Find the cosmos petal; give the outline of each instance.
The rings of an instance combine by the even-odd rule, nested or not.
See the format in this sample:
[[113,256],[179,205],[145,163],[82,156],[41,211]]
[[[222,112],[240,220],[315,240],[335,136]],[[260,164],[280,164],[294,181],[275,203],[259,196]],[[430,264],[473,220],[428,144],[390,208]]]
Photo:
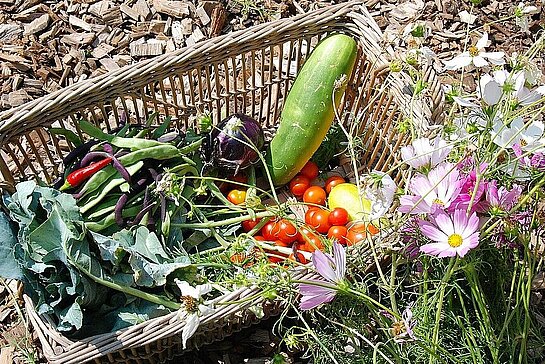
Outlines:
[[319,250],[315,250],[312,257],[312,260],[317,272],[330,282],[334,282],[336,277],[335,271],[333,270],[330,257],[326,256],[323,252]]

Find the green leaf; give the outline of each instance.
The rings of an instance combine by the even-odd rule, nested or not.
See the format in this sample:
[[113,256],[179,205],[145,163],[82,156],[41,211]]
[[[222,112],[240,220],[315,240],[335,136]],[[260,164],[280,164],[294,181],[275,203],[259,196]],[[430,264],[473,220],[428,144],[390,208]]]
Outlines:
[[64,128],[49,128],[49,132],[52,134],[57,135],[63,135],[65,138],[76,146],[80,146],[82,143],[81,139],[72,131]]
[[23,276],[23,272],[14,255],[17,242],[11,223],[7,216],[4,212],[0,211],[0,276],[6,278],[22,280]]
[[76,301],[70,306],[59,313],[60,321],[57,327],[58,331],[71,331],[75,328],[77,330],[81,328],[83,323],[83,313],[80,306]]

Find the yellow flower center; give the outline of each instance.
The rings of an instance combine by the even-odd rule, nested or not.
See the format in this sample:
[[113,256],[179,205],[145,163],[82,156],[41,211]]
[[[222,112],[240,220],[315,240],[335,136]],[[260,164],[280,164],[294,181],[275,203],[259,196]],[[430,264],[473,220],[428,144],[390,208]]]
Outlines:
[[198,304],[197,300],[193,297],[188,295],[184,296],[181,296],[180,300],[186,311],[190,313],[196,312],[198,308]]
[[474,46],[470,46],[468,51],[469,51],[470,56],[475,57],[479,55],[479,50],[476,46],[472,45]]
[[458,234],[453,234],[449,236],[448,240],[448,244],[452,247],[458,247],[462,244],[463,240],[462,236]]
[[528,143],[523,139],[521,139],[520,142],[521,147],[524,147],[528,145]]
[[438,204],[439,205],[444,206],[444,202],[439,199],[435,199],[433,202],[434,204]]

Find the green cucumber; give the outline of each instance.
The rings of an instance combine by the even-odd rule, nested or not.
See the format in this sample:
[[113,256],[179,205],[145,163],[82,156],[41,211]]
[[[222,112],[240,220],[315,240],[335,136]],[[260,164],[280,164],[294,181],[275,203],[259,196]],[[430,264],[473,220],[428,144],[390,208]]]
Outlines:
[[274,185],[282,185],[288,183],[302,168],[310,159],[323,140],[335,117],[335,110],[338,106],[356,62],[357,54],[357,45],[354,39],[348,36],[340,34],[336,34],[327,37],[318,44],[303,66],[288,94],[281,114],[278,131],[271,141],[266,153],[266,162]]

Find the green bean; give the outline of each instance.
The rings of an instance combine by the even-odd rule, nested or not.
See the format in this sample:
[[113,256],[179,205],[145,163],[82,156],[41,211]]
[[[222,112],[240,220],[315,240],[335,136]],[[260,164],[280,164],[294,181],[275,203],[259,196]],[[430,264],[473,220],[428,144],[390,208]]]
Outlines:
[[180,164],[167,170],[171,173],[181,176],[185,175],[189,173],[196,176],[198,175],[198,170],[193,166],[188,163],[183,163],[185,164]]
[[148,139],[140,138],[128,138],[120,137],[106,133],[91,123],[84,120],[80,120],[79,125],[80,129],[87,134],[96,139],[109,142],[111,144],[120,148],[125,148],[133,150],[138,150],[152,147],[157,146],[170,145],[170,144]]
[[87,216],[86,220],[95,220],[102,217],[110,212],[114,211],[115,205],[121,194],[116,193],[114,194],[109,194],[107,199],[103,200],[94,210],[92,213]]
[[[85,222],[85,226],[90,230],[94,232],[99,232],[115,224],[115,213],[111,213],[101,220],[97,222],[93,222],[91,221]],[[141,206],[133,206],[124,209],[122,213],[122,217],[128,217],[135,216],[141,210]]]
[[[86,213],[90,209],[98,204],[102,199],[116,187],[121,185],[127,181],[122,177],[118,177],[116,178],[112,178],[102,189],[96,196],[93,196],[84,203],[80,210],[82,213]],[[133,176],[137,171],[141,169],[143,165],[143,161],[140,161],[126,168],[129,174],[129,175]]]
[[[179,150],[175,146],[168,144],[163,144],[165,145],[156,146],[144,149],[141,149],[127,154],[118,158],[119,162],[126,167],[145,159],[165,160],[179,156],[180,154]],[[117,170],[113,167],[109,165],[91,177],[85,184],[80,193],[82,197],[90,193],[95,191],[102,186],[103,183],[108,180],[111,176],[116,174]]]
[[195,151],[200,148],[200,147],[202,144],[204,138],[201,138],[179,149],[180,153],[183,154],[188,154]]

